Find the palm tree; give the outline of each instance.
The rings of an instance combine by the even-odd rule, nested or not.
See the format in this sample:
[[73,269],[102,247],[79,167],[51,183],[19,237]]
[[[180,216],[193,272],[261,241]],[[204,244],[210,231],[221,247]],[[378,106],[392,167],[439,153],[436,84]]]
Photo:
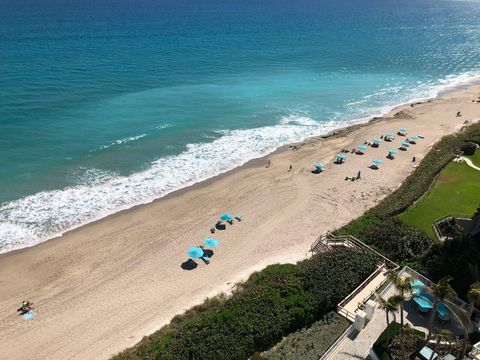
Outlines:
[[438,284],[433,284],[432,288],[424,287],[423,290],[429,293],[434,296],[434,300],[433,307],[428,323],[428,334],[426,338],[420,347],[419,351],[428,344],[431,339],[433,335],[433,329],[435,316],[437,312],[439,306],[446,298],[449,294],[456,296],[456,294],[452,287],[450,286],[450,282],[453,278],[451,276],[447,276],[439,280]]
[[400,338],[401,356],[402,360],[406,359],[405,349],[405,345],[404,340],[405,340],[404,327],[405,329],[404,320],[404,302],[407,296],[411,294],[412,290],[411,282],[412,283],[414,278],[408,277],[401,277],[398,272],[391,272],[388,276],[393,283],[399,295],[400,318],[401,327],[400,334]]
[[480,281],[477,281],[471,285],[469,290],[467,294],[467,297],[470,304],[469,318],[471,318],[474,308],[475,305],[479,305],[480,303]]
[[449,283],[454,279],[450,276],[446,276],[439,280],[438,284],[434,284],[431,289],[424,289],[430,292],[434,297],[433,310],[431,313],[428,324],[428,328],[429,334],[428,334],[426,342],[430,340],[433,335],[433,327],[435,316],[437,312],[439,306],[447,297],[449,295],[457,296],[456,292],[453,289]]
[[400,304],[402,300],[400,297],[396,295],[392,296],[387,299],[385,299],[378,294],[377,295],[377,301],[378,299],[380,309],[384,310],[386,314],[386,318],[387,324],[388,326],[390,323],[389,313],[393,314],[395,320],[395,312],[397,312]]
[[461,357],[462,359],[466,351],[468,339],[468,333],[466,324],[470,323],[470,319],[462,308],[455,304],[447,298],[449,295],[457,297],[456,293],[449,284],[453,278],[451,276],[447,276],[439,280],[438,284],[435,284],[431,289],[425,288],[425,290],[432,294],[435,298],[432,313],[429,320],[428,329],[429,333],[426,339],[420,348],[421,349],[428,344],[433,335],[433,322],[440,303],[443,303],[446,309],[455,319],[462,329],[464,337],[462,344]]
[[411,283],[413,282],[413,278],[409,276],[404,278],[400,276],[398,272],[391,272],[388,276],[393,283],[400,296],[404,299],[400,304],[400,314],[401,320],[400,322],[403,328],[404,325],[404,310],[403,303],[406,299],[412,292],[412,287]]

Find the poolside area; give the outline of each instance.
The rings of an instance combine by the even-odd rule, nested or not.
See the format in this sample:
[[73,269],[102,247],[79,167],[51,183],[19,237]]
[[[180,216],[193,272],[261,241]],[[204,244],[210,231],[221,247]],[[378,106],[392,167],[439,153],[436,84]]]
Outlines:
[[[398,271],[398,266],[387,259],[380,257],[379,266],[376,271],[338,305],[337,312],[352,322],[351,326],[332,346],[321,358],[321,360],[340,359],[364,359],[369,358],[369,354],[374,343],[387,326],[386,314],[378,305],[377,296],[381,295],[385,299],[397,294],[397,290],[388,277],[388,271]],[[408,267],[404,267],[399,273],[400,277],[414,279],[412,283],[414,293],[403,302],[404,314],[404,323],[418,330],[428,334],[428,325],[433,309],[431,302],[434,298],[425,290],[435,285],[432,281]],[[361,247],[368,251],[376,252],[352,236],[335,236],[327,234],[313,243],[312,248],[322,249],[334,246],[350,246]],[[463,337],[463,329],[457,322],[454,316],[450,316],[441,306],[434,318],[434,329],[449,330],[456,339]],[[451,301],[458,307],[456,311],[469,312],[469,305],[460,299],[449,297]],[[390,315],[390,321],[400,322],[400,311]],[[365,325],[359,328],[357,322],[359,317],[366,317]],[[480,328],[480,311],[474,310],[477,321],[476,328]],[[368,306],[374,306],[373,313],[368,321]],[[475,330],[471,328],[468,332]]]

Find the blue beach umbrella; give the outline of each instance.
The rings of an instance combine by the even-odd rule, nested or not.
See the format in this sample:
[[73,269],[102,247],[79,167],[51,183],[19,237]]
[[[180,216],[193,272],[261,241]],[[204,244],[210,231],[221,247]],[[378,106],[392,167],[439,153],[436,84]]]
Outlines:
[[219,245],[219,241],[215,239],[211,238],[205,238],[203,242],[204,244],[205,245],[209,247],[217,247]]
[[400,143],[404,146],[409,147],[410,145],[410,143],[406,142],[404,142]]
[[187,253],[189,257],[194,259],[199,258],[201,258],[204,254],[204,250],[198,247],[192,247],[188,249]]
[[36,316],[38,314],[35,311],[31,310],[27,312],[28,313],[23,314],[23,319],[25,320],[29,320]]
[[383,163],[382,162],[382,160],[378,159],[374,159],[373,162],[377,164]]
[[399,129],[401,132],[406,132],[407,130],[407,128],[403,127]]
[[397,150],[391,149],[389,151],[390,154],[396,154],[399,152]]
[[411,136],[410,139],[414,139],[415,140],[419,139],[419,137],[415,135],[413,136]]
[[359,147],[358,145],[358,149],[363,150],[367,150],[367,146],[363,145],[360,145]]
[[341,159],[345,159],[347,157],[343,154],[337,154],[336,157]]
[[324,168],[324,164],[318,162],[313,165],[318,169],[322,169]]
[[373,142],[378,143],[382,142],[382,140],[378,138],[374,138],[373,141]]
[[233,216],[231,214],[227,213],[220,215],[220,220],[227,221],[231,221],[233,220]]

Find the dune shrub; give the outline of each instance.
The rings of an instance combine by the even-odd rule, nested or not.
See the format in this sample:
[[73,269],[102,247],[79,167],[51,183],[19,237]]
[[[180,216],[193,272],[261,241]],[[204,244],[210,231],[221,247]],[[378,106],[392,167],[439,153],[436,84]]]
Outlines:
[[330,312],[321,319],[308,328],[302,329],[287,336],[273,348],[261,354],[261,359],[272,360],[294,359],[311,360],[318,360],[330,347],[336,340],[350,325],[347,320],[334,312]]
[[477,144],[474,142],[465,142],[465,143],[461,145],[461,150],[463,153],[463,155],[470,156],[470,155],[474,155],[477,149]]
[[371,254],[352,249],[342,249],[316,255],[295,265],[287,264],[270,266],[254,274],[244,283],[238,286],[230,298],[219,297],[193,308],[184,314],[176,317],[172,322],[153,334],[146,337],[135,346],[115,356],[114,360],[153,359],[159,360],[192,359],[247,359],[255,353],[264,351],[270,348],[288,334],[311,324],[329,312],[335,310],[337,304],[375,270],[377,259]]

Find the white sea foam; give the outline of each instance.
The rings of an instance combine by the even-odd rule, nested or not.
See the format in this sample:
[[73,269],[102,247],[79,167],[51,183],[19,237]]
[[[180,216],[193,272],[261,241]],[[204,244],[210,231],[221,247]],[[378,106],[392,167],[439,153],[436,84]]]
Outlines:
[[[177,155],[161,158],[151,163],[147,170],[127,176],[120,176],[97,169],[85,169],[76,186],[52,191],[46,191],[0,205],[0,253],[36,244],[52,237],[60,235],[66,231],[138,204],[147,203],[178,189],[188,186],[232,169],[243,164],[249,160],[263,156],[286,144],[302,141],[307,138],[324,134],[352,123],[364,122],[373,116],[379,116],[401,104],[391,101],[387,105],[364,111],[365,115],[349,121],[318,122],[306,116],[286,116],[280,120],[278,125],[250,129],[221,131],[222,136],[210,142],[204,143],[188,144],[185,151]],[[421,85],[415,91],[408,93],[409,101],[421,101],[435,96],[441,92],[477,79],[473,74],[464,74],[459,76],[451,76],[434,85],[429,84]],[[146,135],[143,134],[115,141],[110,146],[135,141]],[[392,85],[392,89],[381,89],[377,95],[381,96],[402,91]],[[363,99],[346,106],[365,106]]]
[[112,142],[110,144],[101,146],[100,149],[101,150],[107,149],[117,145],[120,145],[128,143],[133,142],[140,139],[148,135],[146,134],[140,134],[140,135],[129,137],[123,139],[119,139]]
[[326,133],[338,126],[338,122],[320,123],[305,117],[290,116],[283,118],[279,125],[250,129],[225,131],[221,137],[211,142],[205,143],[188,144],[185,151],[177,155],[161,158],[153,162],[147,170],[127,176],[120,176],[95,169],[87,170],[81,177],[78,185],[59,190],[42,192],[17,200],[0,205],[0,238],[6,240],[2,247],[1,252],[32,245],[76,227],[138,204],[146,203],[181,188],[201,181],[239,166],[251,159],[260,157],[273,151],[282,145],[303,140],[308,137]]

